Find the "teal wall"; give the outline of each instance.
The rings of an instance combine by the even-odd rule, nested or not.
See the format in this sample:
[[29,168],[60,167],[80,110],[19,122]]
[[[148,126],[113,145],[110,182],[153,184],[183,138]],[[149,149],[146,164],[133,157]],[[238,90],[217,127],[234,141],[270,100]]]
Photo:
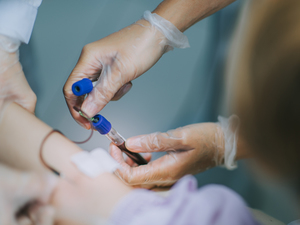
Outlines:
[[[185,32],[189,39],[191,48],[187,49],[177,49],[164,55],[158,63],[141,77],[133,81],[133,88],[127,95],[117,102],[110,102],[101,113],[105,116],[122,135],[127,138],[131,136],[158,131],[163,131],[192,123],[207,121],[216,121],[217,115],[223,110],[219,107],[221,103],[224,66],[229,42],[239,9],[240,1],[222,11],[200,22]],[[76,63],[84,45],[104,37],[134,22],[140,18],[145,10],[152,10],[159,4],[159,0],[144,1],[139,0],[44,0],[40,8],[30,44],[21,48],[21,60],[30,84],[37,95],[38,99],[36,113],[38,117],[53,127],[60,130],[69,138],[75,140],[84,140],[90,133],[80,127],[71,117],[66,106],[62,91],[63,85]],[[245,163],[241,163],[239,169],[232,172],[217,168],[208,171],[197,176],[200,186],[210,183],[218,183],[227,185],[242,195],[251,207],[259,208],[281,220],[287,222],[295,218],[289,206],[290,202],[289,198],[281,194],[283,191],[262,185],[256,180],[252,179],[252,174]],[[91,141],[81,146],[84,150],[90,150],[96,147],[108,148],[109,142],[106,138],[95,133]]]

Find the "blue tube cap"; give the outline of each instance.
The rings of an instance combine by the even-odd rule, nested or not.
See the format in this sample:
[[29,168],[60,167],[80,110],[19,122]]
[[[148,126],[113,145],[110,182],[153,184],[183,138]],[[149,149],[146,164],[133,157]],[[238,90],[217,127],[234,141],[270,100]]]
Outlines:
[[92,118],[94,118],[94,119],[92,123],[93,123],[93,125],[98,132],[103,135],[107,134],[111,129],[111,124],[106,118],[99,114],[98,114]]
[[93,87],[92,81],[87,78],[83,78],[82,80],[75,82],[72,86],[72,90],[73,94],[77,96],[81,96],[89,93],[92,91]]

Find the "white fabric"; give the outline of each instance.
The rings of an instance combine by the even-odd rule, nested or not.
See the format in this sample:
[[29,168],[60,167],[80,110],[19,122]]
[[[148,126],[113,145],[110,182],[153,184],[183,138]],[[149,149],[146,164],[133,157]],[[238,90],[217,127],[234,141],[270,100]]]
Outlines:
[[75,154],[71,156],[71,160],[77,167],[82,173],[92,178],[96,177],[102,173],[107,172],[113,173],[116,169],[120,167],[120,165],[109,155],[107,151],[101,148],[96,148],[90,152],[84,151]]
[[0,34],[4,35],[19,41],[26,43],[28,43],[30,39],[36,17],[38,8],[43,0],[0,0]]
[[225,147],[224,156],[224,165],[228,170],[232,170],[236,168],[237,168],[237,162],[236,164],[235,159],[237,148],[238,133],[239,125],[239,118],[235,115],[231,115],[228,119],[220,116],[218,116],[219,125],[220,125],[224,134]]
[[182,48],[186,48],[190,47],[187,36],[177,29],[172,23],[165,19],[155,13],[151,13],[150,11],[145,11],[143,17],[143,18],[149,22],[161,32],[162,32],[167,39],[168,41],[168,45],[172,47]]

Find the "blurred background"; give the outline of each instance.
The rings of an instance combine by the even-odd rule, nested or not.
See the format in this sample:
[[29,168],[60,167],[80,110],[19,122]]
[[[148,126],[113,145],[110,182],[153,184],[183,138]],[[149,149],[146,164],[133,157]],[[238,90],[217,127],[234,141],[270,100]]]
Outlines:
[[[244,1],[239,0],[221,11],[201,21],[185,32],[189,39],[191,48],[182,50],[176,49],[164,55],[158,63],[141,77],[133,81],[133,87],[130,92],[119,101],[109,103],[101,112],[125,138],[137,135],[150,133],[158,131],[162,132],[188,124],[208,121],[215,122],[218,115],[228,116],[222,107],[224,68],[231,38]],[[86,139],[90,131],[85,130],[76,123],[71,116],[66,105],[62,91],[64,83],[78,60],[82,47],[86,44],[102,38],[133,23],[140,18],[145,10],[152,10],[162,1],[158,0],[147,1],[143,0],[43,0],[38,14],[30,44],[21,46],[20,57],[24,71],[31,86],[38,98],[36,114],[39,118],[54,128],[61,130],[69,139],[80,141]],[[249,169],[249,162],[239,162],[239,168],[233,171],[228,171],[222,168],[215,168],[200,174],[196,176],[200,186],[211,183],[223,184],[233,189],[243,197],[250,207],[259,209],[276,218],[286,223],[297,219],[291,197],[283,188],[274,188],[272,184],[260,181],[265,178],[253,179],[253,169]],[[88,143],[79,146],[87,151],[97,147],[108,149],[109,141],[96,132]],[[161,156],[157,154],[154,158]]]

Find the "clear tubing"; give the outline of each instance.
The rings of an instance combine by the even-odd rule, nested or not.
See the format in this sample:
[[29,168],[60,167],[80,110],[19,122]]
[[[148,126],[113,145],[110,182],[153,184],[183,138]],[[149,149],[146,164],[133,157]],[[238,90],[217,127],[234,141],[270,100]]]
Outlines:
[[91,132],[88,138],[83,141],[72,141],[76,144],[83,144],[90,140],[93,135],[93,130],[94,132],[93,128],[92,130],[93,126],[92,122],[85,113],[78,108],[79,107],[74,106],[73,109],[77,111],[77,113],[78,111],[80,115],[85,118],[89,121],[91,125]]
[[[126,139],[119,134],[112,126],[110,130],[107,134],[104,135],[118,147],[130,158],[136,163],[139,165],[144,165],[148,163],[140,154],[131,152],[126,148],[125,143]],[[93,133],[93,118],[89,118],[85,113],[75,106],[73,108],[82,116],[88,120],[91,124],[92,130],[90,137],[86,140],[81,142],[78,142],[72,141],[77,144],[81,144],[87,142],[92,137]]]
[[110,140],[117,146],[130,158],[136,163],[139,165],[144,165],[148,163],[140,154],[129,151],[126,147],[125,143],[126,139],[119,134],[112,126],[111,129],[105,136]]

